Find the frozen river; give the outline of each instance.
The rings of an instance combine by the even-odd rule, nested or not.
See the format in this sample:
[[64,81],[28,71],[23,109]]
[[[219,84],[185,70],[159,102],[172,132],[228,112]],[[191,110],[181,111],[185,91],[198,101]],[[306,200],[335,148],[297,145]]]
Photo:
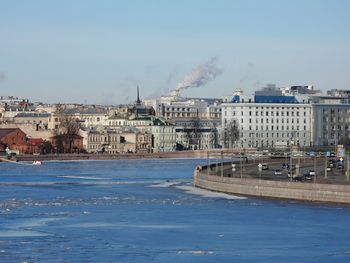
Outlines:
[[276,200],[264,200],[238,197],[195,189],[191,185],[193,171],[196,165],[206,161],[198,159],[161,159],[153,160],[83,161],[61,162],[47,162],[40,166],[22,164],[0,163],[0,255],[0,262],[174,262],[350,262],[350,207],[313,204]]

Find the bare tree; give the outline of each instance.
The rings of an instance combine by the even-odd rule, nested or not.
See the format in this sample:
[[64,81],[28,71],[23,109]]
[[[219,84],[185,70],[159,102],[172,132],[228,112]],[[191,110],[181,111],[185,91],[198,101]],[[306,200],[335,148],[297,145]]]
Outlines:
[[72,114],[65,111],[66,110],[62,107],[60,105],[57,109],[56,113],[59,117],[60,121],[60,126],[58,130],[56,130],[56,138],[60,138],[60,140],[65,142],[64,143],[68,146],[68,152],[72,153],[73,151],[73,146],[75,137],[79,136],[79,131],[81,127],[81,125],[79,119]]
[[232,148],[237,145],[236,144],[240,137],[239,127],[236,121],[237,120],[232,120],[226,124],[223,128],[221,132],[222,139],[223,143],[223,146],[227,148]]
[[73,147],[74,138],[79,135],[80,124],[79,120],[75,117],[71,115],[67,115],[69,116],[64,116],[61,120],[61,126],[63,133],[64,137],[65,137],[69,152],[72,153]]

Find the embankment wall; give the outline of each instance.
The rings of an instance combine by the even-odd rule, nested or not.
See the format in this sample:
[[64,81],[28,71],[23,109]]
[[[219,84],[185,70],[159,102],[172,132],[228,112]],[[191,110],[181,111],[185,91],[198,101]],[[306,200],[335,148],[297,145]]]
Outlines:
[[229,193],[233,194],[255,196],[260,197],[273,198],[290,199],[303,201],[324,202],[339,203],[350,204],[350,185],[321,184],[317,183],[309,183],[291,182],[279,181],[263,180],[247,178],[239,178],[225,177],[214,175],[206,175],[206,166],[195,169],[193,184],[197,187],[214,191]]

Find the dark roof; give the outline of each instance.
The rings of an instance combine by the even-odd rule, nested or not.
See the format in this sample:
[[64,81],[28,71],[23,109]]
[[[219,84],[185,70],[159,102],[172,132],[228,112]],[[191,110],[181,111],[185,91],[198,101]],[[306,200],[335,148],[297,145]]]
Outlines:
[[16,117],[25,117],[32,118],[34,117],[41,118],[39,117],[44,118],[48,117],[51,115],[48,113],[20,113],[15,116]]
[[43,143],[45,141],[41,138],[31,138],[27,140],[27,144],[34,145],[39,145]]
[[265,96],[255,95],[255,100],[254,98],[255,103],[298,103],[297,99],[293,96]]
[[98,114],[107,114],[107,110],[102,108],[88,108],[85,107],[81,108],[74,108],[66,109],[62,112],[65,114]]
[[162,125],[160,126],[165,125],[165,122],[161,120],[158,118],[157,118],[153,120],[153,125]]
[[[51,136],[50,139],[52,139],[60,137],[66,138],[68,135],[66,134],[58,134],[60,135]],[[71,136],[75,139],[83,139],[83,137],[79,135],[73,135]]]
[[0,128],[0,138],[1,138],[17,130],[21,130],[18,128]]

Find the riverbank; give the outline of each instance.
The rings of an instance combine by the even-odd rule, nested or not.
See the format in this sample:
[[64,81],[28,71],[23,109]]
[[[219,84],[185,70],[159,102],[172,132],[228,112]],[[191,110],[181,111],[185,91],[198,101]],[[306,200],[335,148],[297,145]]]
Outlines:
[[203,166],[197,167],[194,172],[193,182],[194,186],[205,189],[220,192],[238,195],[254,196],[259,197],[285,199],[315,202],[324,202],[335,203],[350,204],[350,188],[349,181],[345,179],[332,181],[328,178],[319,178],[318,180],[299,182],[294,182],[287,178],[282,179],[282,177],[278,178],[273,176],[266,179],[259,178],[258,168],[255,163],[252,168],[257,176],[253,177],[247,170],[239,176],[233,176],[231,163],[226,163],[221,168],[221,164],[217,165]]
[[[242,149],[238,148],[236,149],[220,149],[204,150],[182,151],[169,152],[147,153],[134,153],[112,154],[106,154],[108,153],[100,154],[55,154],[33,155],[22,155],[12,156],[11,161],[31,161],[68,160],[103,160],[126,159],[147,159],[170,158],[207,158],[208,152],[212,155],[220,156],[223,151],[226,154],[236,154],[243,151]],[[246,152],[252,151],[255,149],[245,149]]]

